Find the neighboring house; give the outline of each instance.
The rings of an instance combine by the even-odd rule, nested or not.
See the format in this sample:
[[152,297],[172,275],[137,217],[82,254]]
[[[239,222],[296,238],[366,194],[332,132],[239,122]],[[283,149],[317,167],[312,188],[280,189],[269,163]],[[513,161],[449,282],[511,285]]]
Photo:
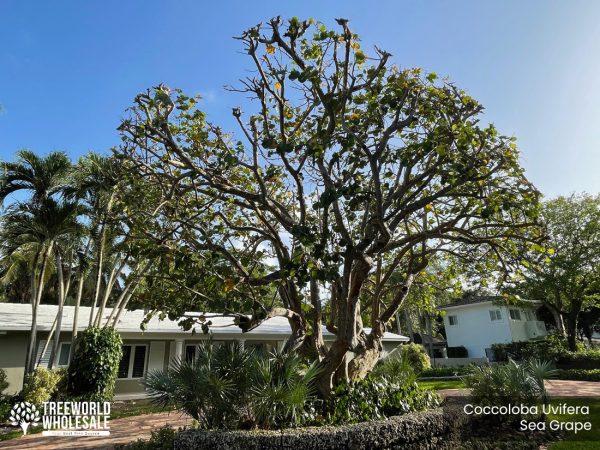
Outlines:
[[[190,357],[195,353],[197,344],[210,337],[200,331],[194,334],[190,331],[183,331],[176,321],[165,320],[161,321],[155,317],[148,323],[146,331],[141,331],[140,326],[145,314],[143,310],[124,311],[116,328],[123,340],[123,355],[115,388],[115,399],[128,399],[141,398],[145,396],[144,388],[141,384],[149,370],[168,368],[171,360],[177,357]],[[27,304],[0,303],[0,367],[7,372],[9,385],[6,393],[15,393],[21,390],[31,319],[31,306]],[[210,317],[213,324],[210,331],[214,343],[237,340],[247,346],[252,346],[262,351],[269,351],[277,347],[281,348],[292,332],[287,319],[279,317],[272,318],[248,333],[243,333],[233,322],[233,317]],[[41,354],[57,312],[57,305],[40,305],[38,315],[38,339],[37,360],[40,367],[47,367],[51,351],[49,346],[44,355]],[[74,306],[64,306],[64,312],[60,346],[56,361],[55,367],[63,367],[67,365],[71,348],[71,332],[73,324]],[[399,344],[409,341],[408,337],[386,332],[383,339],[384,350],[390,354]],[[90,307],[80,307],[78,321],[78,330],[82,331],[88,326]],[[326,343],[331,341],[336,337],[323,327],[323,336]],[[106,318],[110,314],[111,308],[104,312]]]
[[542,302],[526,300],[520,301],[518,305],[510,306],[500,304],[501,297],[481,296],[471,296],[437,308],[446,312],[443,319],[448,347],[456,347],[463,346],[467,349],[469,358],[476,358],[487,357],[493,359],[491,344],[533,340],[542,337],[547,334],[544,322],[537,319],[536,312]]
[[447,341],[438,337],[434,336],[424,333],[419,333],[415,332],[413,335],[413,341],[414,343],[423,345],[428,353],[430,352],[430,346],[433,350],[433,355],[430,354],[430,357],[441,358],[445,357],[446,353]]

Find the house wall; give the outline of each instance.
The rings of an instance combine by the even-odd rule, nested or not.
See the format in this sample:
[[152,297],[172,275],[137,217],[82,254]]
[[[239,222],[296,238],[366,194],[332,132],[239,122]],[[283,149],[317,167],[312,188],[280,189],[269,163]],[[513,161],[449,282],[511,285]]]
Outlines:
[[[167,369],[172,359],[177,356],[174,352],[176,348],[176,342],[184,353],[186,345],[196,344],[208,338],[204,336],[199,336],[194,339],[179,339],[180,335],[174,334],[154,337],[150,339],[139,333],[123,333],[122,337],[124,345],[134,345],[138,344],[147,345],[145,366],[147,375],[148,369]],[[9,331],[4,334],[0,334],[0,368],[6,370],[9,386],[4,393],[9,394],[16,394],[22,389],[22,385],[29,332],[25,331]],[[125,378],[115,380],[115,399],[120,400],[142,398],[146,396],[142,378]],[[287,336],[282,336],[280,340],[269,337],[265,338],[244,339],[246,346],[262,344],[265,351],[271,351],[284,345]],[[389,353],[399,346],[400,342],[383,342],[384,350]],[[61,337],[61,342],[71,342],[71,332],[62,332]],[[38,332],[38,341],[47,339],[48,332]],[[217,341],[230,341],[240,338],[236,337],[222,337]]]
[[0,334],[0,368],[6,371],[9,387],[2,393],[12,395],[18,393],[22,388],[22,384],[24,373],[24,366],[27,352],[28,340],[28,333],[17,331],[9,331],[4,334]]
[[[506,311],[502,311],[502,319],[498,321],[491,321],[489,313],[490,310],[499,308],[489,303],[483,303],[448,309],[444,318],[448,347],[463,346],[467,349],[469,358],[481,358],[486,356],[485,349],[490,348],[493,343],[502,343],[511,342],[512,338],[511,329],[509,323],[509,319]],[[456,315],[458,319],[458,324],[454,326],[449,326],[449,316]]]
[[[509,319],[513,342],[526,341],[530,340],[534,336],[530,336],[527,329],[528,323],[531,324],[531,322],[537,321],[534,308],[528,308],[514,307],[510,308],[519,310],[521,315],[521,320],[516,320],[510,319],[508,308],[509,307],[505,307],[507,315]],[[531,321],[526,320],[525,312],[527,309],[531,312],[533,316],[533,320]],[[535,337],[541,337],[546,335],[546,331],[538,331],[535,333],[540,335]]]

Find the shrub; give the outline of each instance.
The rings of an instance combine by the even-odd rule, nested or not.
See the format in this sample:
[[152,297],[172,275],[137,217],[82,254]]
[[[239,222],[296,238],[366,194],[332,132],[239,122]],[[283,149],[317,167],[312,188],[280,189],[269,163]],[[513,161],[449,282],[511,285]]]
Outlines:
[[7,380],[7,375],[5,370],[0,368],[0,402],[3,396],[2,392],[6,389],[8,388],[9,384]]
[[440,402],[439,396],[433,392],[419,387],[415,382],[405,385],[397,384],[386,377],[375,374],[370,374],[364,379],[350,385],[341,384],[335,389],[334,394],[328,405],[329,414],[326,418],[327,423],[334,424],[342,424],[376,420],[391,416],[405,414],[413,411],[422,410],[438,406]]
[[215,348],[210,341],[201,344],[194,361],[177,360],[169,370],[149,372],[145,384],[155,403],[164,406],[170,405],[182,409],[206,428],[227,429],[256,426],[270,428],[299,425],[310,419],[310,414],[306,413],[305,406],[314,394],[313,382],[318,371],[315,364],[306,368],[297,354],[275,351],[265,356],[258,355],[251,349],[243,349],[236,343],[228,343]]
[[39,407],[45,402],[51,400],[57,392],[61,382],[66,376],[66,370],[62,369],[50,370],[46,368],[39,367],[32,373],[25,376],[22,396],[25,401],[35,404]]
[[74,354],[68,370],[67,389],[68,396],[91,401],[110,401],[113,397],[116,378],[120,361],[122,357],[122,340],[118,333],[111,327],[103,328],[89,327],[78,336]]
[[384,377],[400,385],[408,385],[415,382],[417,377],[409,359],[407,353],[402,352],[398,355],[394,354],[384,359],[380,360],[374,369],[373,373],[379,376]]
[[318,371],[317,365],[314,364],[303,370],[301,359],[294,353],[287,353],[276,351],[267,358],[259,358],[253,371],[250,405],[256,424],[262,428],[269,428],[299,425],[307,420],[304,410],[307,401],[312,400],[315,389],[314,381]]
[[[489,405],[498,406],[512,404],[534,405],[540,402],[547,402],[547,393],[543,381],[553,375],[554,371],[550,369],[552,363],[535,360],[519,363],[512,360],[507,364],[497,364],[474,367],[469,375],[464,378],[465,387],[471,388],[471,401],[475,404],[484,406]],[[516,416],[494,416],[497,420],[514,419]],[[516,419],[520,418],[521,414],[517,414]]]
[[174,448],[175,430],[167,425],[165,426],[151,431],[151,437],[147,440],[139,439],[133,443],[115,446],[115,450],[171,450]]
[[600,369],[558,369],[552,378],[567,380],[574,380],[589,381],[600,382]]
[[575,352],[566,352],[560,355],[557,360],[557,367],[561,369],[600,369],[600,350],[586,349],[586,350]]
[[399,348],[402,356],[407,358],[410,364],[413,368],[416,373],[419,373],[426,369],[429,369],[431,366],[430,359],[423,346],[418,344],[412,343],[408,343]]
[[183,359],[176,359],[168,370],[153,371],[148,374],[144,383],[154,403],[163,406],[174,406],[184,411],[207,428],[235,429],[244,416],[249,414],[247,408],[250,389],[249,368],[254,362],[255,355],[252,349],[244,349],[237,343],[229,343],[216,347],[209,341],[198,346],[197,357],[190,361]]
[[447,356],[450,358],[466,358],[468,357],[468,353],[467,349],[463,346],[458,346],[456,347],[447,347]]
[[[536,358],[540,355],[544,355],[544,357],[556,361],[563,355],[568,352],[568,348],[567,339],[563,336],[555,334],[547,336],[543,339],[532,341],[523,341],[500,344],[493,344],[492,347],[496,361],[507,361],[510,359],[517,361],[524,361],[532,358]],[[578,352],[584,349],[583,345],[578,342]]]

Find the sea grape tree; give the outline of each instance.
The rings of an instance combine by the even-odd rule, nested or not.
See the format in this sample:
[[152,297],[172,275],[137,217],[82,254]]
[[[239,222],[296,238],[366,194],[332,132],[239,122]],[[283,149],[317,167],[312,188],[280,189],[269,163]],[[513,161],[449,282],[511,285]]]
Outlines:
[[[239,128],[235,135],[208,121],[195,99],[161,84],[137,96],[128,116],[120,126],[123,143],[116,153],[134,176],[161,192],[160,201],[137,209],[151,208],[158,225],[171,229],[170,240],[160,242],[171,249],[179,265],[201,260],[202,273],[192,275],[210,287],[195,293],[196,309],[234,315],[243,331],[251,330],[272,316],[288,317],[293,331],[287,346],[321,360],[320,389],[325,396],[339,379],[362,379],[381,355],[385,327],[405,300],[413,282],[437,255],[484,260],[491,268],[506,268],[520,244],[537,242],[541,235],[536,222],[539,194],[525,176],[514,139],[499,134],[494,126],[480,124],[483,107],[463,90],[420,69],[405,69],[392,64],[390,54],[376,47],[368,56],[346,20],[340,19],[334,31],[315,21],[273,19],[267,24],[251,28],[238,37],[252,63],[253,73],[233,89],[250,98],[249,113],[236,106],[232,114]],[[322,325],[336,335],[332,346],[324,346]],[[166,301],[156,309],[183,312],[174,301]],[[366,333],[361,316],[368,313],[370,330]]]

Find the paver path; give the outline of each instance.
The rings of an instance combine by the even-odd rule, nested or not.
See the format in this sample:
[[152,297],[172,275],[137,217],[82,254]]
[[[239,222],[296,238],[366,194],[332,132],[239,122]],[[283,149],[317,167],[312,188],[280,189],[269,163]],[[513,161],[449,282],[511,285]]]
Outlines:
[[74,449],[112,449],[115,444],[122,444],[131,442],[141,438],[148,438],[152,429],[166,425],[170,425],[175,428],[190,424],[191,419],[176,412],[160,413],[136,416],[112,420],[109,423],[111,435],[99,437],[45,437],[40,434],[34,434],[7,441],[0,441],[0,449],[13,449],[18,450],[29,449],[53,450]]
[[[545,382],[546,388],[550,396],[561,397],[600,397],[600,382],[581,381],[569,380],[550,380]],[[464,396],[469,394],[469,389],[444,389],[437,392],[444,396]]]

